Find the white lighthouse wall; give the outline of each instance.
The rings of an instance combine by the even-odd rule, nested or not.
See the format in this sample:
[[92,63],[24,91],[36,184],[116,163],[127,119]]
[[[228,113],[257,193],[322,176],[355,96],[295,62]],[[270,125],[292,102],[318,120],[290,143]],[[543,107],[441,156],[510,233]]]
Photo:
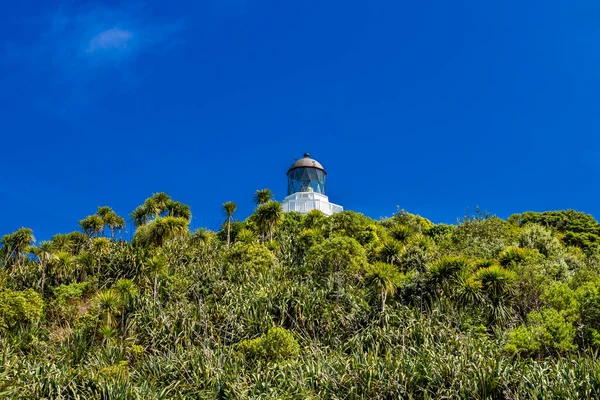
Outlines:
[[298,212],[305,214],[313,210],[318,210],[327,215],[331,215],[335,213],[343,211],[343,207],[329,202],[327,196],[325,195],[313,192],[298,192],[288,196],[282,201],[283,212]]

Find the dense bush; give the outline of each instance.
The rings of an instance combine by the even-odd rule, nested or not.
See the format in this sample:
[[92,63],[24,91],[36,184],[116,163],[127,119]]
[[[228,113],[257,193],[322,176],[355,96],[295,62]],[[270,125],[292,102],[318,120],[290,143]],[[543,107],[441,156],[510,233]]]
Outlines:
[[271,329],[265,334],[255,339],[242,341],[237,345],[237,349],[247,358],[252,360],[259,359],[270,361],[278,361],[292,358],[298,355],[300,347],[297,341],[289,331],[283,328],[276,327]]
[[7,290],[0,292],[0,329],[5,331],[13,328],[20,324],[29,324],[40,320],[43,316],[44,302],[41,296],[31,288],[24,291],[15,291]]
[[329,398],[333,399],[448,398],[600,398],[600,254],[596,240],[600,235],[597,222],[590,216],[572,211],[518,214],[505,221],[477,210],[453,225],[437,224],[403,210],[378,222],[351,210],[328,217],[317,211],[304,215],[283,212],[268,190],[257,191],[257,211],[244,221],[235,220],[235,203],[224,203],[224,224],[217,233],[202,229],[189,233],[190,208],[158,192],[133,211],[131,218],[136,228],[132,242],[120,238],[124,220],[106,206],[81,221],[81,232],[55,235],[49,242],[36,242],[31,230],[24,228],[0,238],[0,344],[4,356],[0,371],[0,398],[124,399]]

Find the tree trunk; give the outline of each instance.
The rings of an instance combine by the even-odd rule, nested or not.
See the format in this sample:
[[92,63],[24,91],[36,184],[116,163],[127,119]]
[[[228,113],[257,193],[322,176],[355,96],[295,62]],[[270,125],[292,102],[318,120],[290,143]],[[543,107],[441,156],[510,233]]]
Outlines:
[[386,299],[387,295],[385,291],[382,291],[381,296],[382,294],[382,313],[385,313]]
[[154,280],[154,287],[153,292],[154,300],[155,304],[157,302],[157,298],[158,282],[158,273],[155,273]]
[[46,276],[46,270],[47,268],[46,263],[43,263],[42,266],[42,275],[41,288],[42,296],[44,293],[45,282]]
[[123,304],[122,309],[121,328],[121,341],[123,341],[125,336],[125,307]]
[[231,229],[230,222],[230,217],[228,217],[227,224],[227,247],[231,246],[230,245],[230,227]]

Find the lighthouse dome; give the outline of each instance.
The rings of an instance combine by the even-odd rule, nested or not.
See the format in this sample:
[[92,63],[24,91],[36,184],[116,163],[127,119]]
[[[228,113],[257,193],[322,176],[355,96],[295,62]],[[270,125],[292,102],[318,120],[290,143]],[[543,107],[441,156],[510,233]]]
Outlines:
[[288,171],[288,173],[293,170],[299,168],[315,168],[321,170],[326,174],[325,170],[321,164],[317,161],[311,158],[309,153],[305,153],[303,158],[299,159],[292,164]]

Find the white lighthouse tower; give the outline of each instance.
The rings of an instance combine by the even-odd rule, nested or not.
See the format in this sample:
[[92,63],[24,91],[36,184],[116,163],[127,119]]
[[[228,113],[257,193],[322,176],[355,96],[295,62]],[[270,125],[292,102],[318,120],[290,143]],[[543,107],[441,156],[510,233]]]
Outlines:
[[320,163],[315,160],[310,158],[310,154],[306,153],[303,158],[296,161],[289,169],[287,173],[288,181],[288,196],[282,201],[283,212],[298,212],[305,214],[313,210],[318,210],[322,212],[326,215],[331,215],[338,212],[343,211],[343,207],[329,202],[326,192],[326,172]]

